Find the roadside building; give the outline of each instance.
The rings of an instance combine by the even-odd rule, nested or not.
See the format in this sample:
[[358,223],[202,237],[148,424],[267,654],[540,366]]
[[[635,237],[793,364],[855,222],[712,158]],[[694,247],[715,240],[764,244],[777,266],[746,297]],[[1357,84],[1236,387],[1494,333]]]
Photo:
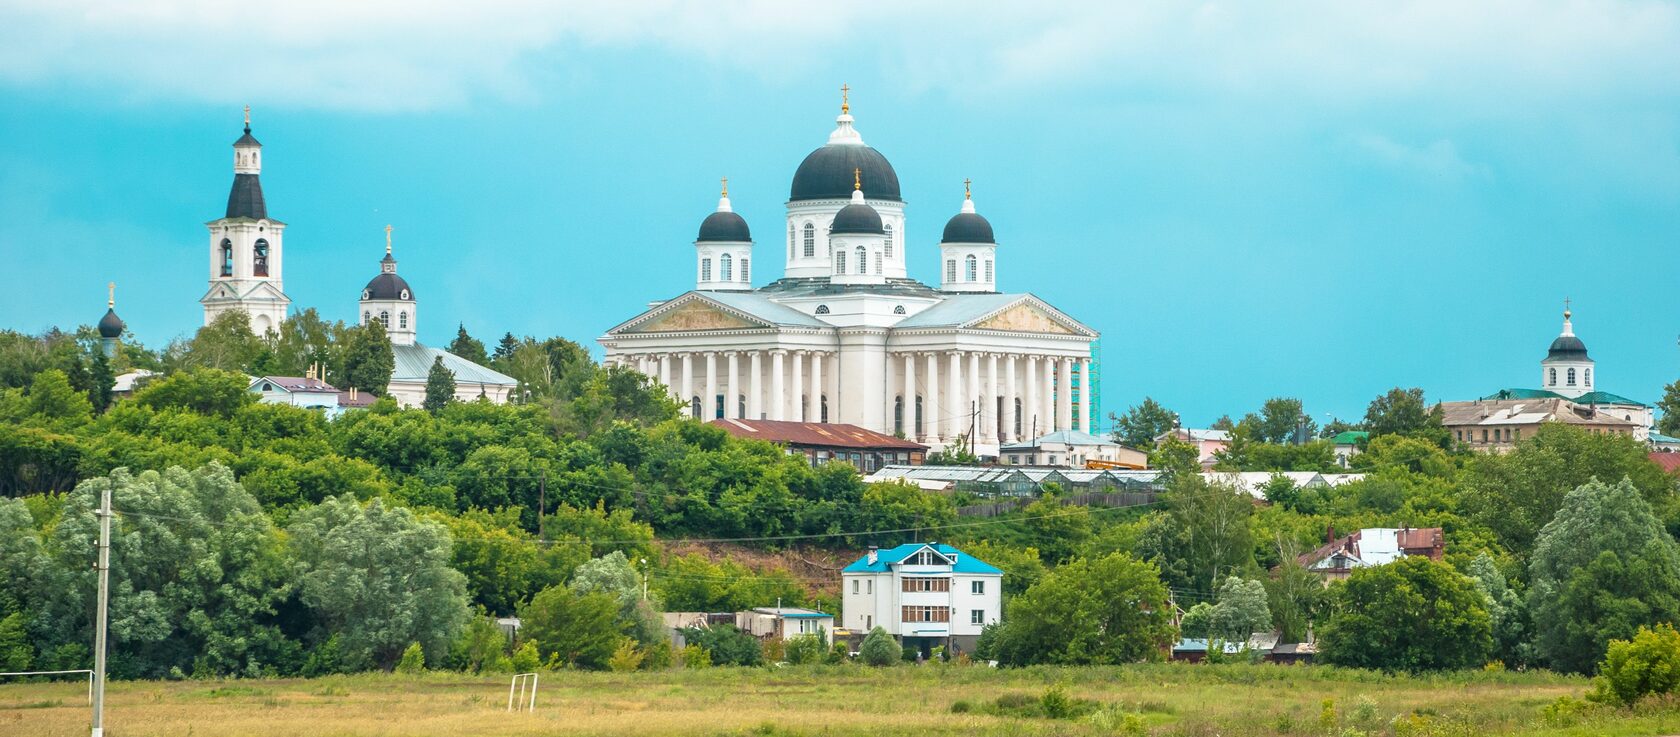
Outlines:
[[736,613],[736,626],[743,631],[761,639],[773,639],[788,640],[805,635],[821,635],[828,646],[832,646],[834,639],[834,615],[815,610],[793,607],[760,607]]
[[1189,443],[1197,449],[1198,460],[1204,469],[1211,469],[1216,461],[1216,455],[1228,447],[1231,440],[1229,431],[1206,429],[1175,428],[1156,437],[1157,444],[1169,437],[1173,437],[1183,442]]
[[951,546],[932,542],[907,544],[884,550],[872,549],[842,570],[842,609],[845,629],[867,633],[879,625],[908,648],[918,649],[926,658],[934,647],[942,646],[958,652],[972,652],[984,626],[1000,621],[1002,571]]
[[1116,468],[1139,469],[1147,468],[1147,453],[1126,447],[1107,439],[1076,430],[1065,430],[1044,435],[1034,439],[1001,446],[998,462],[1005,465],[1044,466],[1070,468]]
[[761,440],[784,446],[790,455],[803,455],[815,467],[835,460],[850,463],[862,473],[872,473],[888,465],[920,465],[925,457],[927,446],[851,424],[738,419],[716,419],[710,422],[736,437]]
[[1327,532],[1328,543],[1313,551],[1297,557],[1302,566],[1329,581],[1346,578],[1354,568],[1381,565],[1409,556],[1423,556],[1437,561],[1442,560],[1444,553],[1444,534],[1442,528],[1365,528],[1337,538],[1332,532]]
[[321,411],[330,418],[336,417],[341,411],[339,399],[341,393],[339,389],[315,377],[312,371],[304,377],[278,376],[263,376],[252,379],[247,389],[257,395],[259,403],[282,404]]
[[1456,441],[1472,449],[1487,452],[1505,452],[1513,449],[1518,441],[1534,435],[1542,424],[1552,422],[1567,424],[1595,433],[1624,435],[1643,438],[1645,427],[1620,415],[1605,411],[1594,405],[1584,405],[1559,397],[1484,399],[1471,401],[1443,402],[1438,405],[1442,418],[1442,424]]

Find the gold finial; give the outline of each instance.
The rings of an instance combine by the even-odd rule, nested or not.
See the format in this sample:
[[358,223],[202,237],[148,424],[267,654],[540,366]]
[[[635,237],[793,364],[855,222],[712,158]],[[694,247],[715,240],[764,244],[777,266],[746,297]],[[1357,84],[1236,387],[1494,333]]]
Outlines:
[[849,85],[843,84],[841,88],[843,97],[842,108],[842,114],[849,114]]
[[1565,299],[1565,307],[1564,316],[1566,320],[1571,318],[1572,313],[1571,310],[1571,299],[1567,297]]
[[392,237],[391,235],[393,228],[389,223],[385,228],[386,240],[386,248],[387,256],[391,255],[392,247]]
[[114,308],[114,289],[115,285],[113,280],[112,282],[108,282],[108,308]]
[[965,200],[971,199],[971,181],[968,177],[964,179],[965,195]]
[[250,107],[248,104],[243,107],[244,117],[244,125],[248,128],[250,125],[251,120],[250,117]]
[[726,176],[720,178],[721,184],[721,197],[728,197],[728,180]]
[[854,168],[854,190],[861,190],[861,168]]

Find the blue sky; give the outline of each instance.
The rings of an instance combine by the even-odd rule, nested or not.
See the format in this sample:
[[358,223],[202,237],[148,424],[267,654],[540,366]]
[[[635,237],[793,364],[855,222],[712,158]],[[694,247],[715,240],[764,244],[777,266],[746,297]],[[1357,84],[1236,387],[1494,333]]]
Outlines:
[[963,177],[999,234],[1001,287],[1035,293],[1103,332],[1105,414],[1152,395],[1197,424],[1255,409],[1269,395],[1301,396],[1313,416],[1359,417],[1369,399],[1392,385],[1423,386],[1432,399],[1468,398],[1508,386],[1532,386],[1567,295],[1606,389],[1652,402],[1680,372],[1680,313],[1670,297],[1680,265],[1680,7],[1672,2],[1517,2],[1071,3],[1048,9],[1027,4],[854,2],[802,8],[786,3],[255,3],[223,6],[183,1],[112,4],[69,0],[27,7],[0,1],[0,325],[25,330],[97,321],[107,280],[118,281],[119,311],[142,340],[157,346],[197,328],[205,283],[205,223],[223,210],[243,104],[265,149],[264,187],[272,216],[287,222],[285,280],[293,302],[345,320],[382,254],[383,225],[393,223],[400,268],[420,297],[421,340],[441,345],[462,321],[476,336],[561,335],[586,343],[648,303],[691,287],[693,231],[715,204],[719,175],[760,240],[758,280],[779,274],[783,201],[795,166],[832,128],[841,82],[851,84],[858,130],[896,165],[906,195],[912,276],[935,281],[937,232],[960,204]]

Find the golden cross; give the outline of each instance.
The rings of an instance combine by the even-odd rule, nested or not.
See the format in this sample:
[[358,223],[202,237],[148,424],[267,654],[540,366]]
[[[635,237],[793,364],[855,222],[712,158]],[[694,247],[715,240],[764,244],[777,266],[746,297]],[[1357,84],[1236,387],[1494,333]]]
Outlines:
[[726,176],[721,178],[721,183],[722,187],[721,196],[726,197],[728,196],[728,187],[727,189],[728,180]]
[[108,308],[114,307],[114,289],[115,285],[113,280],[112,282],[108,282]]
[[250,122],[250,107],[248,104],[244,106],[244,125],[249,128]]
[[968,177],[964,179],[965,193],[965,199],[971,199],[971,187],[970,189],[971,181]]
[[1571,299],[1568,297],[1566,297],[1565,300],[1566,313],[1570,311],[1571,307]]
[[849,114],[849,87],[847,84],[843,84],[841,88],[843,95],[842,114]]
[[391,235],[393,228],[389,223],[385,228],[387,255],[390,255],[392,246]]
[[861,190],[861,168],[854,168],[854,190]]

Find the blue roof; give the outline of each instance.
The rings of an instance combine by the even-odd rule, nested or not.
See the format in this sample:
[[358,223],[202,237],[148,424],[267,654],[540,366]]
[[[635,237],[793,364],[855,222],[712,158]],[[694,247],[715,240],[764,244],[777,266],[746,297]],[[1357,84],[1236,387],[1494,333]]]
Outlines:
[[1649,438],[1650,442],[1671,444],[1680,443],[1680,438],[1676,438],[1659,433],[1653,431],[1649,433]]
[[899,563],[925,547],[931,547],[941,554],[948,556],[955,555],[957,560],[952,569],[954,573],[985,574],[1003,575],[1001,570],[948,545],[940,544],[910,543],[891,548],[879,550],[875,564],[869,564],[867,554],[843,569],[843,573],[866,572],[888,572],[892,564]]

